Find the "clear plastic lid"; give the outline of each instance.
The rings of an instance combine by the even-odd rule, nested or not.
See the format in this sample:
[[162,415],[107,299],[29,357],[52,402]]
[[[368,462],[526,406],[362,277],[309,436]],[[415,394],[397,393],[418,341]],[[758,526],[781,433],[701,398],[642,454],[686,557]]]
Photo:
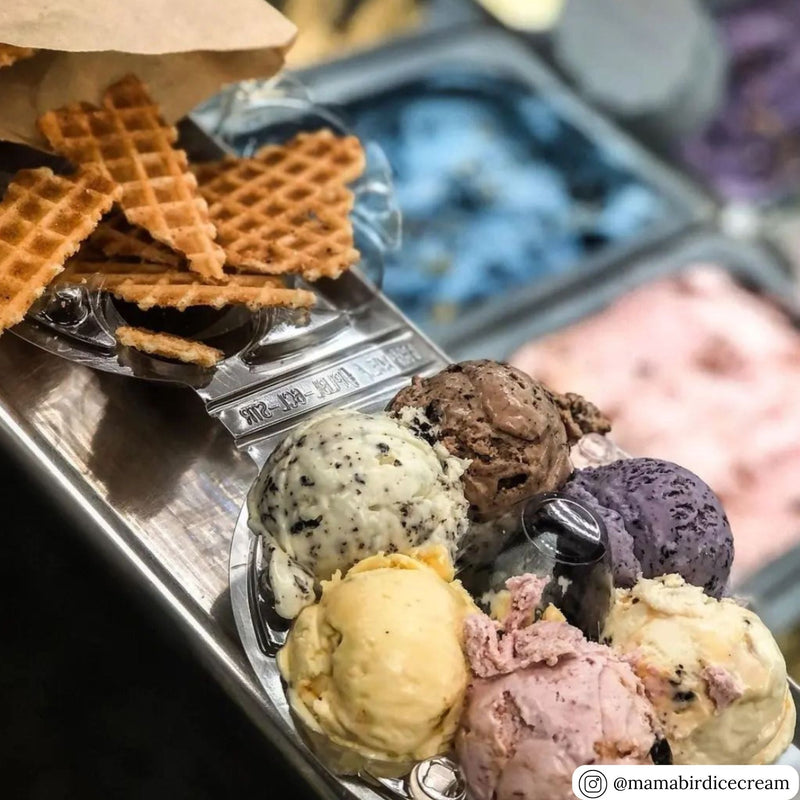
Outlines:
[[502,591],[508,578],[528,573],[550,578],[542,596],[542,607],[552,604],[562,612],[570,623],[581,629],[588,638],[598,641],[613,600],[613,586],[610,550],[605,526],[599,518],[580,503],[556,492],[539,495],[527,502],[522,510],[522,536],[497,558],[490,580],[491,590]]

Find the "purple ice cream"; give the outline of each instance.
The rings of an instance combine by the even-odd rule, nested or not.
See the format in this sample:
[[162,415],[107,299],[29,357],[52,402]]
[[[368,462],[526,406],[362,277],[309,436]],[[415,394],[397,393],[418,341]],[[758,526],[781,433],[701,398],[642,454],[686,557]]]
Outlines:
[[577,470],[563,490],[566,495],[584,504],[604,521],[608,534],[614,569],[614,580],[617,587],[632,587],[640,577],[651,578],[678,572],[689,583],[702,587],[707,594],[719,599],[727,586],[734,553],[732,532],[720,501],[708,485],[693,473],[673,463],[649,458],[619,460],[606,466]]
[[720,31],[730,56],[730,69],[726,98],[718,116],[706,129],[684,143],[682,147],[683,157],[723,195],[742,200],[755,200],[792,193],[800,179],[800,152],[797,147],[800,134],[800,51],[797,46],[800,29],[800,4],[795,0],[760,0],[756,2],[738,4],[723,16],[720,22]]

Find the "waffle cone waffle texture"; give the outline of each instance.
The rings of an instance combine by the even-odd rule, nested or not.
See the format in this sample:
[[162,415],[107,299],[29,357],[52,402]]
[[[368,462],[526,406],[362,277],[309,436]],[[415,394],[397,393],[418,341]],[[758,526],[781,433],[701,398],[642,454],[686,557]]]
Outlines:
[[194,306],[206,306],[220,309],[229,305],[243,305],[252,310],[273,307],[306,308],[315,304],[315,295],[307,290],[288,288],[279,277],[255,275],[226,275],[221,284],[207,284],[191,272],[171,269],[159,264],[134,264],[123,262],[99,263],[75,259],[59,279],[58,285],[84,285],[88,288],[107,291],[120,299],[137,304],[143,310],[158,306],[175,308],[181,310]]
[[359,254],[354,245],[353,229],[349,217],[355,197],[346,184],[362,175],[366,158],[358,138],[337,136],[328,129],[314,132],[299,134],[285,144],[265,146],[251,159],[229,158],[195,167],[201,193],[207,202],[229,265],[236,269],[271,274],[299,274],[311,282],[323,277],[336,278],[359,260]]
[[121,189],[102,170],[93,166],[79,169],[76,174],[69,176],[55,175],[48,167],[19,171],[10,184],[0,205],[0,332],[20,322],[28,310],[54,278],[63,270],[66,260],[78,250],[82,241],[87,238],[120,195]]
[[214,366],[225,356],[222,351],[202,343],[174,335],[157,332],[142,328],[127,326],[119,326],[114,334],[119,344],[153,355],[209,368]]
[[87,103],[73,104],[45,114],[39,119],[40,130],[56,152],[78,165],[99,164],[122,189],[120,204],[129,222],[146,230],[153,238],[186,255],[190,268],[208,280],[223,279],[224,252],[214,241],[216,231],[210,220],[206,202],[198,193],[196,180],[189,170],[186,152],[174,147],[178,131],[165,123],[142,83],[132,75],[109,87],[105,94],[102,109]]

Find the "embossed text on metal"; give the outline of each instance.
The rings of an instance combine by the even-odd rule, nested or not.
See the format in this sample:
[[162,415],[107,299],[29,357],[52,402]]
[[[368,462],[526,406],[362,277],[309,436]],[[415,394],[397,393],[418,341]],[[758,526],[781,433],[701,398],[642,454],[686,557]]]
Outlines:
[[388,344],[364,351],[343,362],[282,383],[221,412],[222,420],[236,436],[247,435],[287,418],[293,417],[374,386],[387,379],[401,375],[430,360],[431,356],[426,347],[415,340]]

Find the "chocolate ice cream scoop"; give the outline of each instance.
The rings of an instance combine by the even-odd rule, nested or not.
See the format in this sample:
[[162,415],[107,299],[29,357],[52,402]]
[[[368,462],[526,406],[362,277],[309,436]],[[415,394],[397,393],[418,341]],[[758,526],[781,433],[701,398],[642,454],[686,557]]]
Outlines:
[[606,466],[578,470],[562,490],[564,495],[582,503],[605,522],[612,553],[615,585],[630,588],[640,577],[652,578],[677,572],[689,583],[702,587],[707,594],[719,598],[727,585],[734,554],[732,533],[721,502],[708,485],[691,471],[670,462],[647,458],[622,459]]
[[470,505],[470,518],[478,522],[496,518],[535,494],[559,489],[570,475],[569,447],[585,433],[609,431],[611,425],[593,405],[576,394],[558,395],[521,371],[506,364],[487,360],[457,363],[429,378],[415,377],[411,385],[400,391],[388,408],[395,413],[407,407],[420,407],[438,429],[440,441],[452,455],[472,461],[464,476],[465,493]]

